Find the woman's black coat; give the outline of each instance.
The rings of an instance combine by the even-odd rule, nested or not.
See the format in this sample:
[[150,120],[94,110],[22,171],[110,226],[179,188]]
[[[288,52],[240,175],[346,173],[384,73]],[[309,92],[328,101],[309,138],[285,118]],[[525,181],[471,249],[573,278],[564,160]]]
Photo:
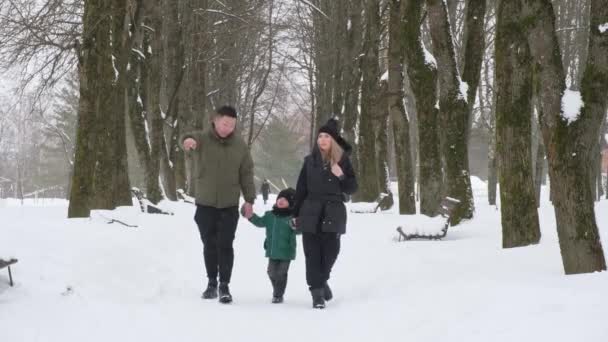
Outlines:
[[319,148],[315,147],[312,154],[306,157],[298,179],[295,198],[294,215],[297,219],[298,231],[310,233],[323,232],[332,232],[340,234],[344,234],[346,230],[347,213],[344,203],[347,197],[357,191],[358,185],[349,156],[352,149],[349,144],[340,139],[339,143],[344,150],[343,158],[337,163],[343,170],[343,176],[338,178],[331,171],[331,166],[323,162]]

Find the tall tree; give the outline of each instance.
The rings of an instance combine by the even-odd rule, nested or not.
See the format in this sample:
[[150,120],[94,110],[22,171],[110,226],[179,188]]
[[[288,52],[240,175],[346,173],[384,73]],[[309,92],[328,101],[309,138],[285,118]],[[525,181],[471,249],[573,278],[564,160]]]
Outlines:
[[497,101],[496,106],[496,134],[501,206],[502,240],[503,248],[517,247],[538,243],[541,237],[532,172],[531,135],[533,81],[532,76],[532,60],[528,46],[521,5],[517,2],[503,0],[498,4],[496,39],[495,45]]
[[[205,11],[208,7],[208,0],[184,0],[181,14],[183,23],[182,39],[184,43],[185,59],[185,67],[184,84],[181,88],[181,96],[184,100],[184,110],[180,112],[180,127],[183,132],[194,130],[201,130],[206,128],[209,117],[208,110],[208,85],[207,78],[209,59],[208,52],[211,48],[208,26],[209,22],[209,14]],[[194,153],[185,153],[186,175],[189,195],[194,193],[194,166],[197,162],[198,154]]]
[[[587,60],[582,79],[580,93],[566,89],[565,75],[555,29],[555,16],[550,0],[535,0],[523,2],[525,21],[528,28],[527,37],[533,59],[537,82],[543,86],[539,88],[539,96],[542,110],[541,124],[546,151],[549,162],[549,171],[551,183],[560,185],[552,187],[552,201],[554,205],[560,247],[565,274],[584,273],[605,270],[606,264],[596,222],[593,200],[589,183],[590,148],[596,143],[601,123],[605,116],[608,103],[608,34],[600,31],[600,26],[608,21],[608,8],[602,0],[591,0],[591,9],[590,30]],[[562,108],[563,101],[567,107],[574,105],[574,108]]]
[[131,50],[132,37],[129,33],[131,22],[138,8],[135,3],[128,4],[126,0],[113,0],[102,4],[92,1],[85,2],[85,14],[83,20],[83,42],[79,48],[79,73],[80,89],[79,119],[75,163],[68,217],[87,217],[92,208],[111,209],[121,205],[131,205],[130,187],[127,171],[125,116],[127,112],[127,84],[129,55]]
[[443,180],[441,164],[440,144],[437,89],[437,64],[435,58],[426,48],[422,40],[421,29],[423,0],[402,0],[404,3],[401,10],[403,43],[405,47],[405,58],[407,66],[407,72],[414,96],[418,122],[419,146],[419,161],[420,209],[421,213],[430,216],[435,216],[441,200]]
[[348,21],[351,25],[348,25],[346,40],[346,50],[344,56],[343,84],[345,88],[344,101],[343,128],[345,139],[353,145],[353,153],[352,157],[354,166],[358,171],[358,149],[355,143],[357,134],[356,125],[359,118],[359,99],[361,83],[361,71],[362,35],[363,31],[362,26],[362,0],[349,0],[348,5]]
[[[146,76],[144,79],[145,95],[143,99],[147,123],[150,128],[149,134],[149,138],[151,150],[150,158],[151,176],[157,178],[162,178],[161,171],[161,162],[165,158],[167,153],[164,132],[164,125],[165,113],[162,112],[161,105],[161,95],[162,63],[164,51],[162,41],[162,29],[161,0],[147,0],[145,7],[145,23],[144,38],[145,72]],[[161,195],[164,197],[167,191],[163,191]]]
[[129,120],[130,126],[139,162],[144,174],[144,184],[147,197],[152,203],[158,203],[162,198],[158,167],[153,156],[149,118],[150,114],[148,110],[149,106],[148,98],[149,88],[150,66],[151,61],[150,54],[143,51],[148,51],[150,33],[144,32],[150,27],[144,24],[144,17],[149,17],[149,6],[156,6],[155,1],[145,2],[138,0],[137,11],[130,29],[130,35],[133,40],[129,63],[129,67],[127,71],[129,84],[127,85]]
[[[456,225],[463,219],[473,218],[474,204],[472,193],[469,168],[467,131],[469,122],[468,116],[469,108],[467,101],[468,85],[462,81],[458,69],[453,40],[445,2],[440,0],[426,0],[429,17],[430,32],[433,44],[433,50],[437,60],[440,91],[439,105],[440,109],[440,125],[443,132],[442,149],[446,164],[447,195],[460,201],[452,216],[451,223]],[[472,72],[476,67],[479,74],[479,68],[473,63]],[[474,88],[472,94],[475,94],[476,88]],[[477,21],[483,21],[479,17]]]
[[[466,7],[466,13],[464,31],[464,55],[462,71],[462,79],[467,85],[467,95],[468,112],[467,114],[469,124],[472,120],[472,114],[479,85],[481,76],[481,70],[485,49],[485,26],[486,0],[469,0]],[[470,124],[467,126],[468,132],[467,136],[470,136]]]
[[77,46],[80,93],[78,116],[77,135],[73,178],[67,217],[89,217],[94,193],[93,183],[95,174],[96,152],[96,127],[95,127],[98,104],[98,97],[99,89],[97,85],[98,73],[98,68],[102,58],[107,52],[107,47],[97,43],[109,39],[109,23],[107,19],[110,7],[108,2],[102,2],[86,1],[84,6],[82,43]]
[[380,209],[387,210],[393,206],[394,200],[392,192],[390,188],[389,151],[388,142],[389,144],[389,134],[388,129],[390,112],[388,102],[388,80],[383,77],[380,82],[375,100],[373,112],[374,114],[374,125],[376,144],[376,164],[378,176],[378,188],[380,193],[386,195],[385,199],[382,203]]
[[388,65],[388,107],[393,129],[399,189],[399,210],[400,214],[415,214],[416,210],[414,182],[414,171],[412,163],[411,147],[410,142],[410,122],[405,110],[404,101],[405,95],[403,91],[404,83],[404,72],[403,68],[404,54],[404,47],[402,43],[402,35],[401,12],[402,0],[390,0],[389,38]]
[[185,173],[183,159],[183,150],[178,146],[179,124],[178,118],[181,107],[180,88],[185,75],[184,64],[184,45],[181,37],[183,23],[180,16],[179,7],[172,0],[162,0],[162,23],[163,75],[161,94],[161,104],[164,114],[163,134],[166,152],[161,154],[161,174],[166,195],[169,200],[176,200],[177,188],[185,188]]
[[374,125],[374,105],[378,98],[379,76],[379,52],[380,30],[380,0],[365,0],[365,30],[363,43],[364,49],[364,54],[361,65],[362,76],[361,103],[361,114],[359,125],[358,159],[359,177],[359,190],[356,196],[357,200],[368,202],[372,202],[377,199],[380,192],[379,181],[379,177],[376,158],[376,141]]
[[137,13],[129,11],[136,10],[139,3],[132,3],[128,0],[113,0],[112,19],[112,50],[111,57],[115,74],[113,83],[112,96],[114,116],[113,126],[111,130],[114,137],[113,155],[115,159],[112,172],[113,186],[113,206],[132,206],[132,201],[128,171],[127,151],[126,142],[127,93],[128,79],[127,67],[132,46],[132,37],[130,34],[131,19],[135,17]]
[[[113,133],[121,112],[116,112],[117,98],[119,85],[120,73],[114,53],[114,38],[121,33],[113,32],[115,21],[120,16],[124,21],[125,13],[121,8],[114,8],[118,4],[113,1],[108,1],[103,10],[103,16],[96,28],[102,33],[94,43],[99,46],[100,52],[97,68],[96,81],[97,85],[96,104],[96,120],[95,127],[97,131],[95,171],[93,180],[94,186],[94,198],[91,209],[112,209],[116,207],[114,200],[114,185],[116,164],[121,158],[115,158],[117,143],[117,135]],[[118,13],[114,11],[116,9],[123,13]]]

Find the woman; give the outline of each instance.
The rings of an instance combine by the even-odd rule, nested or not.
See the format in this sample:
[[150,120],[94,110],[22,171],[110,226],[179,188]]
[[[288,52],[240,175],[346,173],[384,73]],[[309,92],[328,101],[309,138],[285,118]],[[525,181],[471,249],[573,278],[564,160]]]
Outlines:
[[338,135],[338,122],[331,118],[319,131],[316,145],[311,154],[305,158],[298,180],[295,199],[294,214],[295,222],[299,231],[301,231],[306,262],[306,276],[313,300],[313,308],[325,308],[325,301],[329,301],[333,296],[330,288],[327,283],[332,269],[340,250],[340,236],[346,232],[346,210],[344,202],[347,196],[353,194],[357,189],[357,182],[349,156],[352,149],[350,145]]

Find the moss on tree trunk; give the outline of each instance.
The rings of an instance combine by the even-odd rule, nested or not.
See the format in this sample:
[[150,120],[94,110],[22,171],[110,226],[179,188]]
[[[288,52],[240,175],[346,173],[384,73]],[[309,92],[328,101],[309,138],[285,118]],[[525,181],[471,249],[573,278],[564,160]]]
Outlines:
[[502,242],[503,248],[519,247],[538,243],[541,236],[535,195],[531,148],[532,121],[532,97],[533,91],[532,60],[526,38],[525,29],[522,25],[522,6],[516,2],[503,1],[498,5],[497,16],[497,31],[495,47],[496,63],[496,136],[501,206]]

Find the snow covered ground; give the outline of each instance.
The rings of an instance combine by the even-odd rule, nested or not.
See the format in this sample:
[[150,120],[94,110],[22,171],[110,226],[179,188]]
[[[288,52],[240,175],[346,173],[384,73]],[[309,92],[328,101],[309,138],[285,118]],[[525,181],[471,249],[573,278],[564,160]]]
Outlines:
[[[9,289],[6,269],[0,270],[0,341],[266,341],[468,341],[608,341],[608,273],[563,276],[553,212],[545,194],[540,214],[543,237],[538,246],[506,250],[501,249],[500,211],[487,205],[485,184],[475,180],[476,218],[450,230],[445,240],[395,242],[394,213],[350,214],[348,232],[342,239],[342,251],[330,282],[336,296],[324,311],[313,310],[305,282],[303,252],[299,244],[297,260],[292,264],[285,304],[270,305],[271,293],[262,246],[265,233],[241,219],[235,244],[236,256],[232,287],[235,302],[228,306],[200,299],[203,283],[202,246],[193,220],[194,206],[181,203],[168,203],[175,216],[144,215],[122,209],[121,217],[140,226],[136,229],[105,222],[105,212],[90,219],[66,220],[67,202],[55,200],[17,202],[11,199],[0,205],[0,257],[14,256],[20,259],[13,269],[16,286]],[[605,250],[608,250],[608,201],[604,200],[597,205],[597,216]],[[257,204],[256,212],[261,213],[265,209]]]

